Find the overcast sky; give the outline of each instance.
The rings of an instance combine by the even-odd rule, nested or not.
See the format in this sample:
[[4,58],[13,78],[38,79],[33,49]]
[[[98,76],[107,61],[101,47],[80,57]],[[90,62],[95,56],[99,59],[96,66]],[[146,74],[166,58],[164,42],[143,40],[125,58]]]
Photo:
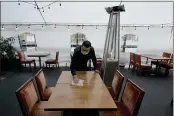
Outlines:
[[[98,3],[93,3],[95,2],[89,3],[73,3],[67,3],[63,2],[61,7],[60,8],[59,3],[56,3],[50,6],[49,10],[47,6],[44,10],[44,12],[42,12],[44,17],[47,22],[68,23],[108,23],[109,16],[106,12],[104,8],[110,6],[118,5],[119,3],[120,2]],[[150,2],[148,3],[140,2],[134,3],[136,2],[127,2],[125,3],[124,1],[121,3],[125,5],[126,12],[121,13],[121,24],[160,24],[169,23],[173,21],[173,4],[168,2],[168,3],[161,2],[155,3]],[[1,4],[1,21],[4,22],[43,22],[42,18],[39,12],[35,9],[33,5],[28,4],[24,3],[19,3],[22,5],[18,5],[18,3],[13,3],[7,2]],[[41,7],[46,5],[50,3],[39,3],[37,4]]]

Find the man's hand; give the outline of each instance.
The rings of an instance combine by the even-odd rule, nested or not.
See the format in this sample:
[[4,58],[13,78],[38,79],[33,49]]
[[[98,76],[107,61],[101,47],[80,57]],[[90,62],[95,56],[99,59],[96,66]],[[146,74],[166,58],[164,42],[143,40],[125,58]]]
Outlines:
[[79,79],[76,74],[75,76],[74,74],[73,78],[73,82],[76,83],[78,83]]
[[96,73],[101,73],[97,70],[95,70]]

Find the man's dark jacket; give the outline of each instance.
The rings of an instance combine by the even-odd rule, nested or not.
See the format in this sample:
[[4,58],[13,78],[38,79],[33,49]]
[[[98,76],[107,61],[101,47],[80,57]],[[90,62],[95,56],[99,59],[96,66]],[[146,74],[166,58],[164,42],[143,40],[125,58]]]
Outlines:
[[89,53],[87,55],[83,55],[81,52],[81,47],[83,46],[80,46],[74,49],[74,53],[71,60],[71,64],[70,66],[71,72],[73,76],[76,74],[76,71],[86,71],[88,70],[87,65],[88,60],[91,59],[92,59],[93,64],[94,66],[94,70],[96,70],[96,60],[95,51],[93,47],[91,47]]

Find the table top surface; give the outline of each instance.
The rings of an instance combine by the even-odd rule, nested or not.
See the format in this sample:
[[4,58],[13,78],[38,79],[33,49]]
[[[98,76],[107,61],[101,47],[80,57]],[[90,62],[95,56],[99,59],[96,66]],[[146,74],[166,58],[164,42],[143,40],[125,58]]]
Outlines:
[[151,54],[138,54],[141,55],[143,57],[144,57],[155,60],[171,60],[172,58],[165,57],[157,55]]
[[[103,84],[102,79],[99,84],[99,82],[95,83],[83,83],[85,84],[81,87],[73,86],[70,84],[60,83],[56,84],[56,85],[47,103],[47,104],[44,109],[47,110],[51,111],[52,110],[58,110],[73,109],[77,109],[75,108],[82,109],[88,109],[107,110],[113,110],[117,109],[117,107],[108,90],[104,83]],[[65,75],[67,73],[65,72],[60,75]],[[98,76],[98,74],[95,74],[97,79]],[[92,76],[89,73],[88,77]],[[59,78],[63,78],[63,76],[62,77]],[[100,77],[99,79],[101,79]],[[99,80],[95,80],[97,81]]]
[[[103,82],[99,74],[93,71],[77,71],[76,73],[79,79],[85,80],[84,81],[84,83],[88,84],[93,83],[102,83],[103,85]],[[57,79],[57,83],[71,84],[73,79],[73,77],[71,73],[71,71],[62,71],[62,72],[58,80]]]
[[45,57],[50,55],[50,53],[31,53],[26,56],[30,57]]

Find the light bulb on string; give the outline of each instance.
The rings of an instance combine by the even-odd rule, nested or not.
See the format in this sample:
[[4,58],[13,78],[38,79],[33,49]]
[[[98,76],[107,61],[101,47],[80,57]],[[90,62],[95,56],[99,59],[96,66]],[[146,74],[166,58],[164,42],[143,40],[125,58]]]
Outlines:
[[163,23],[162,26],[161,28],[163,28]]
[[55,29],[56,27],[56,23],[54,27]]
[[30,25],[28,25],[28,28],[30,28]]
[[48,6],[48,9],[50,9],[50,6]]
[[148,29],[149,31],[149,27],[148,25]]
[[4,26],[3,24],[1,29],[4,30]]
[[69,25],[68,26],[68,30],[70,30]]
[[18,26],[16,24],[16,30],[18,30]]
[[123,27],[122,25],[122,29],[123,31]]
[[20,1],[18,0],[18,5],[20,5]]
[[44,29],[44,26],[42,24],[42,29]]
[[136,25],[135,28],[134,30],[136,30]]
[[97,27],[96,25],[96,29],[99,29]]

